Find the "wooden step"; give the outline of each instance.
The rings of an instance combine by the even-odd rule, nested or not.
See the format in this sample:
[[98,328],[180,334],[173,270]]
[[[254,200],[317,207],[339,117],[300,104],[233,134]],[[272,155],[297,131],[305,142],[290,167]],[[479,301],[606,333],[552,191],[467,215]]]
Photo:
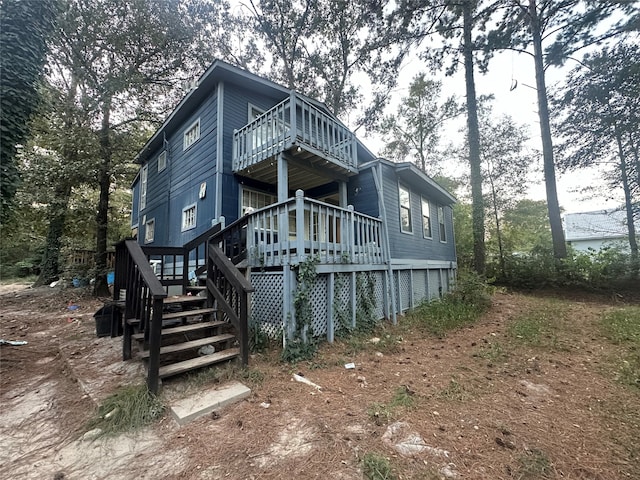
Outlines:
[[217,311],[217,309],[211,308],[201,308],[203,309],[183,310],[185,311],[174,312],[163,314],[162,319],[165,320],[174,319],[193,316],[206,314],[213,313]]
[[195,292],[201,292],[206,290],[206,286],[202,285],[190,285],[186,287],[187,292],[188,291]]
[[[227,324],[226,322],[218,321],[211,321],[209,322],[201,322],[178,326],[177,327],[163,328],[162,331],[162,336],[166,336],[175,334],[179,334],[189,332],[222,326]],[[142,340],[144,337],[144,333],[137,333],[132,335],[132,338],[136,340]]]
[[159,377],[164,378],[196,369],[233,359],[239,356],[239,348],[233,348],[214,353],[210,355],[201,356],[196,358],[160,367],[159,372]]
[[204,302],[208,299],[202,295],[202,297],[198,296],[188,295],[179,295],[177,296],[173,296],[167,297],[163,299],[164,305],[179,304],[195,304]]
[[[193,349],[212,344],[216,344],[234,339],[236,335],[230,334],[224,334],[211,337],[206,337],[201,339],[179,343],[162,347],[160,350],[160,355],[179,352]],[[140,353],[140,358],[149,358],[149,351],[147,350]]]

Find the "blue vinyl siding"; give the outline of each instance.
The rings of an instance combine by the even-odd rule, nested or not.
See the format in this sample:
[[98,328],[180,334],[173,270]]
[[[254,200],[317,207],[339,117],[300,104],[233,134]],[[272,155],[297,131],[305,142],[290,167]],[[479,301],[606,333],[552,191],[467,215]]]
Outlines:
[[286,95],[276,97],[263,95],[249,89],[243,88],[234,84],[224,83],[223,126],[223,148],[224,174],[222,182],[222,213],[228,224],[237,219],[239,212],[239,185],[232,171],[233,138],[234,130],[240,129],[248,123],[249,108],[250,104],[264,111],[268,110],[286,98]]
[[132,197],[131,220],[131,227],[136,226],[139,222],[139,193],[140,189],[138,180],[132,185]]
[[[154,245],[181,246],[210,227],[212,218],[215,214],[215,182],[214,178],[216,170],[217,102],[216,89],[198,107],[175,131],[165,132],[166,137],[163,147],[149,154],[146,158],[148,165],[147,204],[145,209],[138,214],[156,218]],[[196,228],[185,232],[181,232],[182,211],[186,206],[197,203],[197,219]],[[183,149],[183,137],[186,129],[200,118],[200,138],[186,150]],[[167,152],[167,167],[161,172],[157,171],[158,156],[165,148]],[[206,182],[206,194],[204,199],[199,198],[200,185]],[[145,241],[141,230],[140,242]],[[134,212],[137,207],[134,193]]]
[[[421,259],[451,261],[456,261],[452,224],[452,211],[451,206],[438,204],[423,192],[417,191],[405,183],[399,181],[393,169],[387,165],[382,165],[383,171],[383,188],[390,246],[392,258],[401,259]],[[400,183],[410,190],[411,214],[413,229],[412,235],[401,232],[400,222],[399,185]],[[421,197],[429,199],[433,238],[424,238],[422,232],[422,220]],[[440,242],[438,226],[438,206],[443,206],[445,215],[445,225],[447,236],[447,243]]]
[[347,190],[348,204],[353,205],[354,210],[376,218],[380,217],[378,197],[378,193],[375,185],[374,176],[376,169],[369,168],[363,171],[358,175],[350,178]]

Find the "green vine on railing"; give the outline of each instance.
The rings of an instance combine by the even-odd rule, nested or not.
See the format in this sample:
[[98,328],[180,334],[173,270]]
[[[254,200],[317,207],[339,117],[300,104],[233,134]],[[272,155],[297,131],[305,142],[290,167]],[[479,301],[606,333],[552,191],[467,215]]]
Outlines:
[[377,326],[378,320],[375,314],[376,304],[374,275],[370,272],[359,272],[356,276],[356,329],[360,331],[371,331]]
[[342,301],[342,293],[345,287],[348,276],[347,274],[336,273],[334,279],[333,306],[332,304],[336,335],[345,334],[350,333],[353,329],[351,322],[351,303],[349,302]]
[[313,326],[313,307],[311,301],[311,293],[317,277],[316,267],[320,261],[320,257],[316,255],[308,257],[305,261],[300,262],[296,268],[297,272],[297,287],[294,293],[293,302],[295,317],[295,329],[293,338],[288,341],[282,355],[283,360],[289,362],[295,362],[312,358],[315,354],[317,350],[317,341],[314,337]]

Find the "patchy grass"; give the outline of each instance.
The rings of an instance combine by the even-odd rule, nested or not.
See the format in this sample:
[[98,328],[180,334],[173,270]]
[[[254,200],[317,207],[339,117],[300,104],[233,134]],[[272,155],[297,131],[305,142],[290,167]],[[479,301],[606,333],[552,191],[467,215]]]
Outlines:
[[518,469],[515,478],[523,480],[550,479],[555,478],[551,462],[548,457],[542,450],[532,449],[525,452],[518,457],[519,468]]
[[519,344],[537,347],[558,348],[558,337],[556,331],[564,320],[568,310],[567,305],[557,301],[546,301],[521,314],[512,320],[507,329],[509,336]]
[[607,312],[602,318],[601,325],[605,335],[614,343],[618,344],[630,342],[640,348],[640,307],[626,307]]
[[441,390],[438,394],[439,397],[444,399],[456,401],[463,401],[468,399],[471,395],[467,388],[456,379],[452,378],[447,386]]
[[377,453],[370,452],[365,454],[362,460],[362,468],[364,477],[369,480],[394,480],[397,478],[392,472],[392,468],[389,460],[385,457]]
[[387,403],[374,402],[367,410],[368,416],[378,425],[384,424],[397,417],[399,411],[409,409],[415,407],[416,399],[413,392],[406,386],[402,386],[397,388],[391,401]]
[[508,358],[508,354],[499,342],[494,342],[486,346],[482,346],[476,356],[483,358],[492,362],[504,361]]
[[136,430],[152,423],[163,415],[165,407],[158,397],[150,393],[145,385],[125,386],[106,399],[98,409],[97,414],[88,422],[88,429],[100,429],[103,435],[111,435]]
[[626,307],[610,311],[604,314],[601,320],[601,327],[605,336],[615,344],[621,345],[627,350],[627,354],[620,359],[616,359],[616,378],[620,383],[640,389],[640,307]]
[[189,374],[186,379],[186,390],[190,391],[211,384],[223,383],[234,380],[247,383],[250,389],[261,384],[264,379],[264,375],[261,371],[254,368],[247,367],[243,368],[234,363],[229,363],[223,366],[219,366],[201,369]]

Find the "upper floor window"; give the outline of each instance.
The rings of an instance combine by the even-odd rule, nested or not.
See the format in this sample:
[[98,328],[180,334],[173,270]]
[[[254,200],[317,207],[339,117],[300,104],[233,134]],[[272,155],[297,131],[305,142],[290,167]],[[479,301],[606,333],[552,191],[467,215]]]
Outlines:
[[199,118],[185,130],[183,138],[183,150],[185,150],[197,141],[200,137],[200,120]]
[[446,236],[445,217],[444,208],[442,207],[438,207],[438,215],[439,227],[440,241],[442,242],[446,242],[447,240]]
[[401,231],[407,233],[412,233],[411,205],[410,200],[410,191],[405,187],[399,184],[400,215],[400,221]]
[[151,243],[154,241],[155,229],[155,219],[151,218],[153,219],[146,220],[145,225],[144,242],[147,243]]
[[165,150],[158,156],[158,160],[157,171],[159,172],[163,171],[166,168],[167,164],[167,151]]
[[422,216],[423,236],[426,238],[432,238],[432,231],[430,217],[430,207],[429,203],[426,199],[422,198],[421,200],[422,206]]
[[146,206],[147,187],[148,171],[148,164],[143,166],[140,176],[140,193],[139,208],[141,212]]
[[182,231],[190,230],[196,227],[197,209],[196,203],[183,209],[182,214]]

